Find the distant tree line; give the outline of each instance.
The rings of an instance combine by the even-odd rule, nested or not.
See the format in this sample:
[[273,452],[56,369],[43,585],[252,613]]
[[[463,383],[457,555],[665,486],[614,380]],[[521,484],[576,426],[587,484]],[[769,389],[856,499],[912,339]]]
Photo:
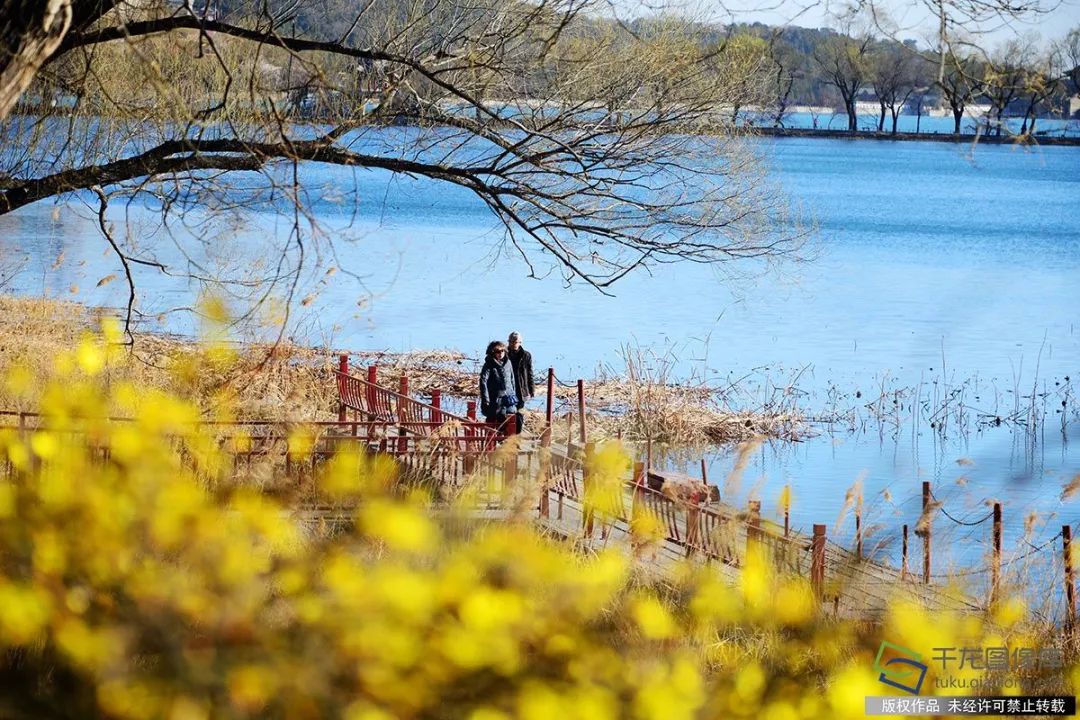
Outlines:
[[[711,26],[671,17],[642,18],[627,24],[579,15],[566,33],[565,43],[583,53],[596,46],[596,36],[615,46],[653,37],[669,43],[674,33],[715,57],[711,69],[727,83],[743,86],[730,110],[734,117],[751,106],[765,116],[765,124],[782,127],[792,107],[830,108],[848,116],[848,130],[858,131],[856,102],[877,102],[876,130],[896,132],[899,114],[922,115],[932,109],[947,110],[954,118],[954,131],[959,135],[965,110],[976,104],[991,108],[985,120],[989,133],[1002,134],[1004,117],[1022,117],[1021,133],[1033,133],[1037,117],[1070,117],[1070,99],[1080,93],[1080,26],[1059,41],[1043,45],[1037,35],[1015,38],[993,47],[980,47],[970,41],[939,47],[920,46],[915,40],[898,41],[855,28],[852,23],[835,30],[769,26],[760,23]],[[364,42],[354,29],[355,5],[345,0],[330,0],[317,6],[292,5],[290,30],[300,34],[350,37],[360,45]],[[489,98],[543,95],[553,72],[565,68],[527,67],[517,76],[489,86]],[[381,81],[378,68],[369,65],[357,69],[356,93],[377,92]],[[655,87],[614,87],[610,105],[617,106],[636,95],[660,91]],[[211,0],[213,12],[225,16],[243,7],[241,0]],[[293,77],[294,104],[310,108],[309,91]],[[603,79],[579,77],[594,92]]]

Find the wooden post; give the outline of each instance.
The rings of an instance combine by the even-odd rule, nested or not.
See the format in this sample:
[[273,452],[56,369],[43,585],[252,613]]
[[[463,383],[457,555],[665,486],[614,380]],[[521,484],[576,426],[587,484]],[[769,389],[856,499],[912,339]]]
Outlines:
[[635,462],[633,466],[633,484],[631,512],[631,518],[636,517],[637,510],[637,506],[639,499],[638,497],[645,482],[645,466],[643,462]]
[[584,452],[585,456],[583,466],[583,479],[584,533],[586,538],[592,538],[594,529],[594,513],[596,501],[594,489],[592,483],[591,463],[595,449],[595,443],[585,443]]
[[406,407],[408,403],[409,383],[407,374],[403,373],[399,379],[399,395],[396,404],[398,427],[398,449],[399,453],[404,454],[408,452],[408,438],[406,432],[405,424],[407,414]]
[[685,539],[686,551],[685,555],[687,558],[691,557],[694,551],[702,544],[699,537],[701,510],[701,506],[698,502],[686,507],[686,535]]
[[923,515],[926,519],[923,541],[924,554],[923,561],[923,580],[924,584],[929,584],[930,580],[931,556],[931,520],[929,516],[930,496],[930,481],[922,481],[922,505]]
[[431,394],[431,403],[432,407],[431,416],[431,422],[441,425],[443,421],[441,410],[441,389],[432,389]]
[[1000,596],[1001,565],[1002,551],[1002,507],[1001,503],[995,502],[993,506],[993,550],[991,591],[990,602],[992,604],[996,603]]
[[646,456],[645,465],[646,473],[651,472],[652,462],[652,444],[651,437],[648,437],[646,444]]
[[826,524],[813,524],[811,575],[811,584],[816,598],[820,603],[824,598],[825,556],[826,540]]
[[747,554],[751,553],[751,546],[757,545],[761,538],[761,500],[750,500],[748,503],[748,515],[746,532]]
[[[518,455],[517,448],[513,448],[513,452],[509,453],[503,465],[503,470],[504,488],[515,479],[517,475],[518,465],[517,467]],[[504,436],[508,438],[517,434],[517,429],[516,414],[510,414],[505,419],[500,430]]]
[[373,416],[378,414],[376,408],[376,387],[378,383],[378,365],[370,365],[367,370],[367,381],[369,384],[367,388],[367,411]]
[[[543,454],[539,460],[539,468],[536,476],[537,480],[537,484],[540,494],[538,508],[540,518],[549,518],[550,514],[550,495],[553,469],[552,464],[552,458],[550,454]],[[532,452],[529,455],[529,473],[528,477],[532,477]]]
[[646,469],[644,462],[635,462],[633,466],[633,486],[631,500],[630,523],[630,541],[632,553],[636,557],[638,552],[642,545],[643,529],[641,523],[641,515],[644,511],[642,507],[643,500],[641,496],[645,482]]
[[554,387],[554,382],[555,376],[554,369],[549,367],[547,377],[546,415],[545,414],[546,425],[542,439],[542,446],[546,447],[550,447],[552,441],[553,427]]
[[902,553],[901,576],[901,580],[906,580],[908,573],[908,525],[904,523],[902,530]]
[[[339,398],[338,417],[338,423],[344,423],[347,419],[347,409],[343,399],[341,397],[341,391],[343,384],[343,377],[338,377]],[[348,354],[340,354],[338,371],[340,376],[344,376],[348,374]]]
[[464,433],[464,443],[462,463],[463,472],[467,475],[473,473],[474,463],[474,458],[476,451],[474,438],[476,433],[475,428],[472,423],[477,422],[476,411],[476,401],[470,399],[467,403],[466,417],[470,422],[465,424]]
[[705,486],[708,486],[707,470],[706,466],[706,462],[704,458],[701,458],[700,464],[701,466],[701,471],[702,481]]
[[572,457],[572,435],[573,413],[572,411],[567,414],[567,455]]
[[1072,536],[1070,524],[1062,527],[1064,569],[1065,573],[1065,592],[1066,610],[1065,625],[1066,647],[1070,653],[1074,651],[1076,646],[1076,615],[1075,580],[1071,549]]
[[857,504],[855,512],[856,542],[856,556],[860,562],[863,558],[863,551],[861,513],[861,507]]
[[580,378],[577,382],[578,398],[579,426],[579,432],[580,442],[584,444],[587,442],[585,408],[585,400],[584,381]]

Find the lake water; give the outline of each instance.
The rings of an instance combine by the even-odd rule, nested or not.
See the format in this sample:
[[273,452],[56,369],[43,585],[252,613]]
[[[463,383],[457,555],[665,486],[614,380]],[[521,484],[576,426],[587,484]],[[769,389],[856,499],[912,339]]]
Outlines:
[[[829,523],[831,536],[850,536],[851,518],[835,528],[846,490],[861,477],[869,515],[894,540],[901,524],[918,519],[920,482],[928,479],[955,518],[977,520],[988,511],[981,501],[991,497],[1005,502],[1006,547],[1023,553],[1024,515],[1039,512],[1030,540],[1037,545],[1077,518],[1077,504],[1059,501],[1062,485],[1080,471],[1074,388],[1080,375],[1080,148],[1034,148],[782,138],[758,143],[784,188],[817,226],[814,261],[740,279],[702,266],[672,265],[629,276],[607,298],[586,287],[565,288],[556,276],[529,281],[525,267],[498,245],[500,235],[485,207],[461,189],[379,173],[310,166],[302,172],[313,212],[335,240],[305,272],[296,297],[311,295],[308,306],[298,306],[297,339],[356,349],[457,348],[477,358],[488,340],[519,329],[539,368],[554,366],[562,379],[591,376],[599,366],[622,371],[621,349],[628,343],[674,359],[676,373],[720,384],[741,379],[738,403],[753,408],[776,396],[772,388],[795,382],[801,407],[814,414],[858,407],[854,433],[841,421],[804,443],[763,445],[754,451],[733,501],[760,496],[769,515],[784,484],[794,486],[793,524]],[[96,288],[98,278],[121,271],[96,230],[93,212],[75,200],[61,207],[41,203],[0,219],[1,241],[30,255],[13,286],[18,292],[70,296],[92,304],[121,305],[127,292],[119,280]],[[979,430],[974,409],[966,433],[953,423],[944,439],[926,422],[877,422],[863,405],[888,390],[915,389],[935,408],[948,390],[963,388],[963,402],[993,418],[1028,406],[1034,388],[1047,421],[1030,434],[1004,426]],[[291,218],[265,213],[252,225],[218,228],[220,242],[255,263],[269,243],[286,244]],[[164,277],[148,267],[136,267],[146,311],[191,305],[200,284]],[[935,531],[957,557],[971,560],[989,543],[989,524],[960,526],[939,515]],[[145,207],[113,208],[119,235],[130,232],[144,247],[158,230]],[[710,480],[722,479],[734,463],[732,449],[708,451]],[[191,332],[191,321],[173,314],[169,327]],[[212,243],[193,254],[199,260],[216,254]],[[162,244],[159,255],[176,262],[178,253]],[[321,283],[330,264],[343,270]],[[1060,401],[1070,422],[1061,425]]]

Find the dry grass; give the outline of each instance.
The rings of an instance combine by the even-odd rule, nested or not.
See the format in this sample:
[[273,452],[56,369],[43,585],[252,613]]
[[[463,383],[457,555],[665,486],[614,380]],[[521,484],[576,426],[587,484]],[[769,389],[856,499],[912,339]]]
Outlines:
[[[109,382],[131,381],[145,388],[160,388],[192,401],[209,414],[228,404],[246,419],[325,419],[336,409],[336,389],[332,380],[333,359],[325,350],[288,344],[230,346],[227,353],[215,352],[210,346],[189,340],[153,334],[136,333],[134,345],[112,360],[106,371]],[[25,366],[42,382],[58,375],[55,359],[61,351],[76,347],[85,333],[97,326],[102,313],[76,303],[47,299],[29,299],[0,296],[0,377],[6,377],[12,366]],[[0,410],[35,410],[37,395],[15,395],[0,385]]]
[[674,381],[674,372],[678,359],[669,354],[660,356],[627,345],[622,351],[626,372],[602,377],[599,384],[600,409],[610,416],[615,430],[631,440],[648,440],[673,446],[698,446],[709,443],[740,443],[762,438],[797,440],[807,432],[802,412],[792,404],[763,403],[756,409],[733,408],[729,402],[731,388],[721,389],[697,380]]
[[[110,381],[129,380],[145,387],[158,387],[192,400],[210,414],[222,401],[232,403],[243,417],[251,419],[330,419],[336,415],[336,392],[331,375],[336,366],[336,350],[295,345],[235,344],[230,363],[214,362],[208,355],[208,347],[192,340],[149,333],[136,333],[134,346],[109,368]],[[638,350],[625,349],[625,372],[604,371],[586,382],[587,422],[591,439],[620,436],[629,441],[647,441],[674,446],[699,446],[709,443],[741,442],[757,438],[798,439],[806,431],[801,415],[795,407],[768,405],[754,411],[728,408],[726,394],[703,383],[673,381],[674,359],[667,355],[659,361]],[[37,378],[53,377],[52,361],[60,350],[74,347],[87,331],[96,327],[102,312],[76,303],[47,299],[31,299],[0,296],[0,377],[16,363],[29,364]],[[379,383],[397,389],[401,375],[408,375],[410,394],[428,398],[433,389],[440,389],[449,411],[463,411],[465,400],[476,398],[479,360],[456,352],[423,350],[404,353],[350,352],[353,373],[362,374],[364,365],[379,365]],[[555,435],[559,438],[568,426],[577,432],[577,387],[559,381],[555,387]],[[0,409],[31,410],[37,398],[15,398],[0,387]],[[528,427],[537,431],[543,424],[543,411],[527,411]],[[546,392],[542,376],[536,391],[542,397]]]

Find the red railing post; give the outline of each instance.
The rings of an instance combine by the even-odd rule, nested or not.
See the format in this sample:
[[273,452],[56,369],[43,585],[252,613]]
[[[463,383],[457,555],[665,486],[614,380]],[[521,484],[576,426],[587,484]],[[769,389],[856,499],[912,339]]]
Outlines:
[[475,425],[477,419],[476,410],[476,402],[470,399],[467,403],[466,417],[468,421],[464,428],[463,472],[467,475],[472,473],[474,465],[474,455],[476,454],[475,441],[476,430]]
[[826,524],[813,524],[811,571],[811,583],[817,602],[822,602],[824,598],[825,560],[826,538]]
[[431,404],[433,408],[430,419],[432,423],[441,425],[443,421],[442,419],[441,406],[441,389],[432,389],[431,394]]
[[338,412],[338,423],[344,423],[347,419],[347,408],[342,395],[342,391],[344,387],[345,378],[348,374],[348,355],[343,353],[339,355],[338,380],[339,405]]
[[376,406],[376,387],[378,383],[378,365],[372,365],[367,368],[367,379],[368,385],[366,389],[368,411],[371,416],[377,416],[378,412]]
[[552,442],[553,428],[554,387],[554,369],[549,367],[547,377],[546,413],[545,418],[546,425],[542,439],[542,445],[545,447],[550,447]]
[[399,396],[397,400],[396,406],[398,426],[398,452],[405,455],[408,451],[408,438],[405,425],[407,419],[408,411],[407,407],[409,400],[408,396],[409,390],[409,383],[407,374],[403,372],[399,379]]
[[581,444],[587,443],[585,408],[585,398],[584,381],[580,378],[577,382],[579,422],[579,437]]

